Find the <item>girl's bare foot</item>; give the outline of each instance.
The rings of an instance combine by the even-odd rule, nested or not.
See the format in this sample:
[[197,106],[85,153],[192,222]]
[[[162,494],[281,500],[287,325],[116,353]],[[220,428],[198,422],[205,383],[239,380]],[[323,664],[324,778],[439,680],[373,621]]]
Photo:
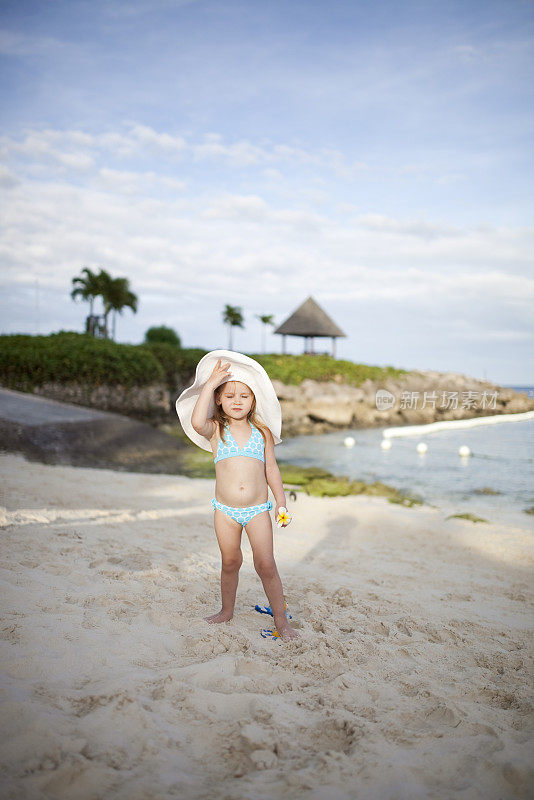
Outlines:
[[288,641],[301,638],[297,631],[293,628],[286,622],[284,625],[280,626],[276,625],[276,629],[284,641]]
[[233,618],[233,613],[225,612],[221,610],[221,611],[213,615],[204,618],[206,622],[213,623],[219,623],[228,621]]

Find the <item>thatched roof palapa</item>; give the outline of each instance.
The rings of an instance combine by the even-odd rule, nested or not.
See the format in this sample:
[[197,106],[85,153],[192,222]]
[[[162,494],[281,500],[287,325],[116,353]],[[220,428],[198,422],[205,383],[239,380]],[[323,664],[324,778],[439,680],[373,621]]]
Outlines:
[[[335,341],[336,337],[345,337],[346,335],[310,295],[274,332],[283,336],[283,352],[285,352],[285,335],[305,337],[305,352],[313,353],[313,337],[332,337],[332,355],[334,355]],[[308,352],[307,346],[308,339],[311,339],[311,347]]]

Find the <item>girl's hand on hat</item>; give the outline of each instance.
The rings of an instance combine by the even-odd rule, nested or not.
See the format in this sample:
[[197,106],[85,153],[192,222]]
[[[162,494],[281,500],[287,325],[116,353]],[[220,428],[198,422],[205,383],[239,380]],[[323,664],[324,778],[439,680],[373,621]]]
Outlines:
[[221,359],[218,359],[208,380],[208,383],[212,384],[215,388],[221,384],[224,380],[228,381],[231,374],[230,366],[230,362],[226,362],[225,364],[221,364]]

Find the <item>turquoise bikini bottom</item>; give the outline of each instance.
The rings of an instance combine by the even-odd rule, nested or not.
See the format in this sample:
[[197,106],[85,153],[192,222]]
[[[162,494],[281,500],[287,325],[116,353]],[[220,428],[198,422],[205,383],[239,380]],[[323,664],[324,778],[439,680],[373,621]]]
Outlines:
[[241,525],[245,525],[255,516],[263,511],[272,509],[273,505],[271,501],[268,501],[262,504],[249,507],[231,507],[221,503],[214,498],[212,502],[213,509],[218,508]]

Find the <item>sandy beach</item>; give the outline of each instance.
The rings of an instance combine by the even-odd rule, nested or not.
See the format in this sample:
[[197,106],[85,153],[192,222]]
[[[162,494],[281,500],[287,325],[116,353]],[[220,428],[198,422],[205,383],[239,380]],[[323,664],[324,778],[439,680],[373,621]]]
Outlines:
[[317,498],[300,493],[289,508],[295,518],[287,529],[275,529],[275,552],[290,612],[302,638],[290,644],[259,636],[272,619],[253,610],[266,602],[245,532],[235,619],[212,627],[202,617],[219,609],[220,556],[212,524],[212,480],[34,463],[17,454],[1,454],[0,458],[2,549],[2,776],[4,798],[86,800],[106,799],[259,800],[290,798],[376,800],[529,798],[534,795],[534,722],[532,698],[534,532],[528,515],[523,528],[446,519],[443,510],[426,506],[406,508],[364,496]]

